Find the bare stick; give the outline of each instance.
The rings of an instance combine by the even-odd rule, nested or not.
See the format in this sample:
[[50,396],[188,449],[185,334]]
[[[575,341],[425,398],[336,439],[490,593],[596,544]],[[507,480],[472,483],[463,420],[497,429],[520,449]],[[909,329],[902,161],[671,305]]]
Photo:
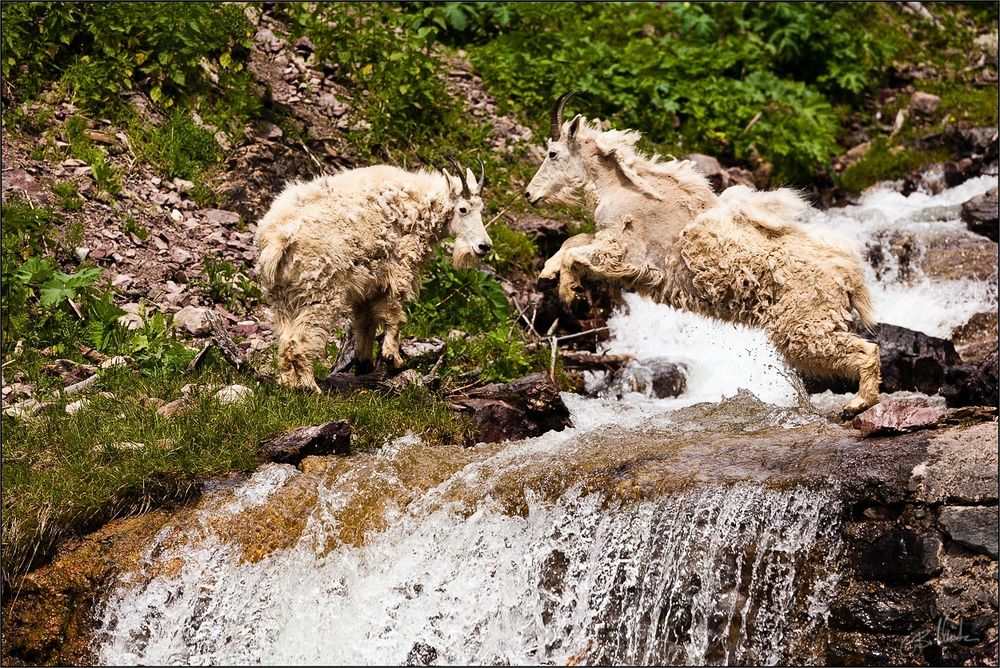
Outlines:
[[576,333],[558,337],[557,338],[560,342],[584,336],[595,333],[609,330],[609,327],[605,326],[601,327],[595,328]]

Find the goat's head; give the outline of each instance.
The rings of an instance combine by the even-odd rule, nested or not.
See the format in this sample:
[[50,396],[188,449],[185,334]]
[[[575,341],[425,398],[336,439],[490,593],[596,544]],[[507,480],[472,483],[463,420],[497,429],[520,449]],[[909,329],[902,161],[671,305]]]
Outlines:
[[482,220],[483,203],[482,196],[485,174],[485,167],[480,159],[480,175],[478,180],[471,170],[462,168],[454,159],[449,158],[458,176],[444,172],[449,184],[453,207],[448,229],[449,234],[455,237],[452,259],[454,266],[461,268],[470,267],[485,256],[492,248],[492,242],[486,230]]
[[533,206],[544,198],[563,200],[571,199],[586,180],[585,164],[577,140],[577,133],[583,120],[582,116],[578,115],[570,122],[565,125],[562,121],[563,111],[566,103],[577,91],[560,95],[552,111],[550,138],[547,141],[547,153],[546,157],[527,187],[524,196]]

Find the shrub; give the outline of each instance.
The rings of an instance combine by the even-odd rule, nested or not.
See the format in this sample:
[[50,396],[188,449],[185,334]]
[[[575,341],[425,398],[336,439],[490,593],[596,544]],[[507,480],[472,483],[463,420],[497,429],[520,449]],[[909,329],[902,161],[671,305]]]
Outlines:
[[61,78],[87,108],[98,110],[111,105],[123,91],[141,88],[155,101],[168,108],[185,96],[211,90],[215,76],[222,88],[237,84],[250,45],[251,29],[239,4],[163,3],[32,2],[3,4],[4,44],[3,75],[28,95],[38,91],[43,82]]

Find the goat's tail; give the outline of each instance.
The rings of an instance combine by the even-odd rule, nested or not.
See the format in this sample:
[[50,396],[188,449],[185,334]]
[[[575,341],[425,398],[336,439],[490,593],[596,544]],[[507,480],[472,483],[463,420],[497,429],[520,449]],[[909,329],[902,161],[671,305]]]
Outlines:
[[268,290],[275,284],[279,266],[284,258],[289,239],[287,235],[275,230],[270,234],[261,235],[258,239],[258,256],[256,264],[257,271],[264,286]]

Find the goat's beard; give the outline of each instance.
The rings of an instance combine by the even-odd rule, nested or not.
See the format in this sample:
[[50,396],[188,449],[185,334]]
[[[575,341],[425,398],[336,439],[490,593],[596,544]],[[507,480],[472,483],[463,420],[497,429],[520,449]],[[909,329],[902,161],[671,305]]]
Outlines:
[[478,258],[468,247],[463,244],[456,242],[453,248],[452,257],[452,262],[453,266],[459,269],[467,269],[476,266]]
[[544,198],[543,199],[551,203],[558,203],[568,205],[576,205],[582,203],[584,199],[581,183],[580,187],[575,187],[572,185],[562,185]]

